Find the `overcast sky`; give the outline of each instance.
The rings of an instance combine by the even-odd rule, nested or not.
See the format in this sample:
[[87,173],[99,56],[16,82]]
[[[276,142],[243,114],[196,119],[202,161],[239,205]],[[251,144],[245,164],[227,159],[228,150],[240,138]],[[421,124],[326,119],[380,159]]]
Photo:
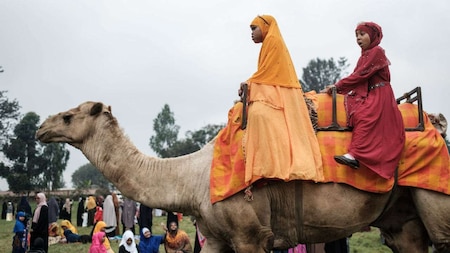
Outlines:
[[[134,1],[102,0],[57,0],[49,1],[0,0],[0,65],[5,70],[0,75],[0,90],[8,90],[7,98],[19,100],[23,114],[32,111],[41,116],[41,122],[50,115],[75,107],[84,101],[100,101],[110,105],[122,128],[142,152],[154,155],[148,144],[153,133],[153,120],[167,103],[173,112],[182,138],[187,130],[197,130],[208,124],[218,124],[226,122],[227,113],[237,95],[239,84],[255,73],[260,46],[252,43],[249,24],[257,14],[270,14],[276,18],[300,78],[309,61],[318,57],[324,59],[346,57],[352,70],[361,52],[355,41],[354,30],[359,21],[374,21],[383,27],[384,37],[381,44],[391,62],[392,84],[396,97],[418,86],[422,87],[424,98],[424,109],[428,112],[441,112],[449,119],[450,76],[450,0],[370,0],[300,0],[240,0],[150,0]],[[67,186],[71,186],[71,176],[74,171],[88,162],[81,152],[70,147],[71,157],[64,177]],[[7,184],[1,179],[0,190],[7,190]]]

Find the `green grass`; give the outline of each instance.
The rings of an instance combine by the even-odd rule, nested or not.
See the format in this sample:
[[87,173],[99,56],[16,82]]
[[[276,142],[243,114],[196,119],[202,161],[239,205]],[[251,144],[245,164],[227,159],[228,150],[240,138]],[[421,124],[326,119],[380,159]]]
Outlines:
[[[350,253],[388,253],[392,252],[389,248],[381,244],[380,239],[380,234],[378,228],[373,228],[368,232],[355,233],[350,239]],[[10,252],[13,234],[12,231],[15,221],[0,220],[0,253],[6,252]],[[88,252],[90,244],[73,243],[71,244],[55,244],[49,246],[49,253],[58,253],[77,252],[81,253]],[[194,245],[195,229],[189,217],[185,216],[181,222],[179,228],[187,232],[191,240],[192,245]],[[165,215],[160,217],[154,217],[152,230],[154,234],[163,234],[161,223],[166,223],[166,219]],[[78,227],[79,234],[90,234],[92,227]],[[111,244],[113,250],[118,253],[119,241],[112,241]],[[136,233],[138,233],[139,226],[136,224]],[[164,252],[162,245],[160,248],[160,252]],[[75,217],[71,220],[76,221]],[[120,228],[122,231],[122,226]]]
[[[12,247],[11,246],[13,233],[12,232],[15,222],[16,221],[12,221],[0,220],[0,253],[11,252]],[[59,244],[49,245],[49,253],[59,253],[76,252],[83,253],[89,251],[90,244],[75,243],[67,244],[57,243]],[[192,245],[194,244],[195,228],[191,222],[189,217],[184,217],[182,221],[179,224],[180,229],[184,230],[189,236],[191,240]],[[163,234],[163,230],[161,226],[160,227],[161,222],[166,223],[166,216],[162,216],[160,217],[154,217],[152,230],[155,235]],[[79,234],[90,234],[92,227],[77,227]],[[112,241],[111,244],[112,249],[117,253],[118,251],[120,241]],[[135,232],[138,233],[139,226],[136,223]],[[160,252],[164,252],[164,249],[161,245]],[[73,220],[76,225],[76,218],[73,218]],[[58,219],[58,223],[62,222]],[[120,228],[122,231],[122,226]]]

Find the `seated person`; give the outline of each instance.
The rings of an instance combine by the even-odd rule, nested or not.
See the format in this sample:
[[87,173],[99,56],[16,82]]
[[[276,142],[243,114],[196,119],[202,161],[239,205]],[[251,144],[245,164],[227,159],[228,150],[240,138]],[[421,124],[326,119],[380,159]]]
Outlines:
[[122,237],[121,241],[119,245],[119,253],[137,253],[139,252],[137,248],[137,246],[134,239],[134,235],[132,231],[130,230],[126,230],[128,231],[125,231]]
[[176,222],[170,222],[169,227],[166,231],[165,241],[164,245],[165,247],[166,253],[179,253],[177,252],[189,253],[193,252],[189,237],[186,232],[178,228],[178,226]]
[[61,241],[63,238],[64,237],[63,232],[60,226],[55,222],[54,222],[49,225],[48,232],[49,236],[48,237],[48,244],[51,245],[61,242]]
[[78,231],[77,231],[76,227],[73,226],[70,221],[66,220],[63,220],[61,223],[61,228],[62,228],[64,232],[63,233],[65,237],[66,242],[68,243],[72,243],[79,242],[86,243],[90,241],[90,236],[88,235],[78,235]]
[[160,243],[161,245],[162,243],[163,245],[165,236],[161,235],[153,235],[151,231],[146,227],[144,227],[141,232],[140,236],[139,247],[139,252],[142,253],[150,253],[159,252]]

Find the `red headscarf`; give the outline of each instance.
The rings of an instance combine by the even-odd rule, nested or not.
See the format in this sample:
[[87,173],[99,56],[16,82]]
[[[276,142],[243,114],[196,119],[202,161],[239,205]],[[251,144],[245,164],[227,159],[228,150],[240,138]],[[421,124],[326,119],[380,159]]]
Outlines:
[[361,24],[360,22],[355,30],[359,30],[368,33],[371,41],[371,43],[367,49],[364,50],[368,50],[380,44],[381,40],[383,36],[382,32],[382,28],[377,24],[373,22],[362,22]]

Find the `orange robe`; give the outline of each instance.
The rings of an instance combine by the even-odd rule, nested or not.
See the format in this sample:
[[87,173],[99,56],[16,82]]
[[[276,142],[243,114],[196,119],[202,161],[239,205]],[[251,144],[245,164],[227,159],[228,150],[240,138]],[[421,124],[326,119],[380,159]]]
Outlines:
[[250,183],[254,177],[259,177],[279,179],[286,181],[298,179],[319,181],[323,179],[321,155],[319,145],[312,126],[302,90],[287,48],[282,37],[275,19],[267,15],[253,19],[252,24],[261,28],[264,38],[258,61],[258,70],[247,81],[249,86],[247,136],[245,143],[246,167],[245,180]]
[[[301,87],[289,54],[282,37],[275,19],[267,15],[255,18],[252,24],[261,28],[264,38],[258,61],[258,70],[247,80],[249,91],[247,100],[248,104],[248,115],[247,128],[243,136],[243,147],[245,159],[245,181],[248,186],[260,178],[279,179],[288,181],[297,179],[319,181],[323,180],[323,175],[321,155],[319,145],[313,129]],[[218,139],[223,141],[216,144],[214,159],[222,159],[219,145],[224,145],[224,139],[229,138],[231,142],[238,143],[230,133],[235,131],[229,130],[219,133]],[[236,154],[227,154],[232,157],[236,158]],[[233,127],[228,124],[226,128]],[[213,168],[215,163],[213,159]]]

